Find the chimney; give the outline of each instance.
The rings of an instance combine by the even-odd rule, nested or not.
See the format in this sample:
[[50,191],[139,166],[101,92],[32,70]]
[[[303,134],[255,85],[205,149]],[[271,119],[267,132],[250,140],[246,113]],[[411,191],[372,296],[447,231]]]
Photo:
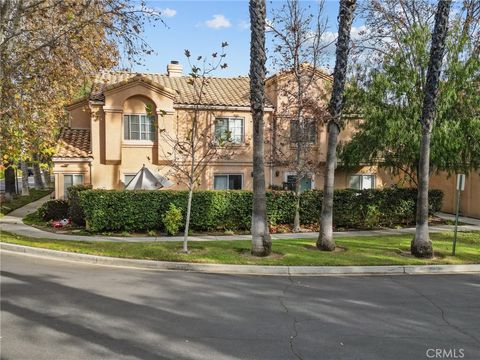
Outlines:
[[183,75],[183,69],[182,65],[180,65],[178,61],[171,61],[170,64],[167,65],[167,73],[169,77],[179,77]]

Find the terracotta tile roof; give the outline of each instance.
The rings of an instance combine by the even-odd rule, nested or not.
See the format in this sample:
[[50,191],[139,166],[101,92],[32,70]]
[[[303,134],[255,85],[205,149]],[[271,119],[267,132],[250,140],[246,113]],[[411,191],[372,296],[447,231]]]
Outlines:
[[[148,79],[153,83],[175,91],[175,95],[174,104],[191,105],[195,105],[197,98],[194,91],[194,87],[189,82],[191,78],[189,76],[171,77],[165,74],[151,73],[110,72],[109,72],[104,72],[98,76],[95,81],[94,90],[91,99],[99,100],[103,100],[103,92],[116,84],[127,82],[135,77]],[[202,99],[202,105],[223,106],[250,106],[250,90],[249,77],[224,78],[210,77],[208,86],[205,87],[205,93]],[[270,103],[266,102],[266,106],[272,106]]]
[[55,155],[55,157],[66,158],[86,158],[92,156],[90,144],[90,129],[76,129],[64,128],[61,132]]

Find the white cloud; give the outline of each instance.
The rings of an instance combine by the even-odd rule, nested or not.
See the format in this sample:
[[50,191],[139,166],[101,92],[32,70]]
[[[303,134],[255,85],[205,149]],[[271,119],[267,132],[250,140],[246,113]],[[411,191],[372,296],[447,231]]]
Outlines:
[[218,14],[217,15],[213,15],[213,18],[209,20],[205,21],[205,25],[210,28],[217,29],[223,28],[227,28],[231,27],[231,23],[224,15]]
[[162,15],[166,17],[174,17],[177,13],[178,12],[174,9],[168,8],[163,8],[165,9],[160,9],[161,16]]
[[249,30],[250,28],[250,22],[248,21],[243,20],[239,22],[238,26],[240,29],[241,30]]

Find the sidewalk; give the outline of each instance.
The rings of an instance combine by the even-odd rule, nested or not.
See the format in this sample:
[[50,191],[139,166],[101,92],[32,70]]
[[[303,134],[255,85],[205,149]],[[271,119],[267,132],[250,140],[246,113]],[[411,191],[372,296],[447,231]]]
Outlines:
[[[23,224],[22,219],[28,214],[33,212],[45,202],[49,200],[49,196],[40,199],[14,211],[0,219],[0,226],[2,230],[10,232],[19,235],[36,238],[43,238],[55,240],[94,241],[137,242],[174,241],[183,241],[183,236],[175,236],[171,237],[167,236],[153,237],[144,236],[138,237],[104,236],[97,235],[93,236],[72,235],[55,233],[42,230]],[[353,236],[377,236],[411,234],[415,234],[415,227],[409,228],[375,230],[334,232],[334,237]],[[190,236],[188,241],[214,241],[251,240],[251,235],[219,235],[217,236],[206,235],[202,236]],[[304,233],[290,233],[272,234],[272,240],[291,239],[299,238],[314,239],[318,238],[318,232],[306,232]],[[462,225],[458,227],[458,231],[480,231],[480,220],[462,217],[459,221],[469,225]],[[430,233],[453,231],[454,225],[438,225],[429,227]],[[449,219],[454,215],[439,213],[439,217]]]

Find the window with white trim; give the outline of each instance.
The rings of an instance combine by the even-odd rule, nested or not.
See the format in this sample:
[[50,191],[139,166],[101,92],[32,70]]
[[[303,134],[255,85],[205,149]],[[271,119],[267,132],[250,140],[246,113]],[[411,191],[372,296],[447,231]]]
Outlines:
[[244,142],[244,119],[237,117],[219,117],[215,119],[215,137],[217,141],[222,142],[227,141],[240,144]]
[[243,176],[240,174],[220,174],[218,175],[214,175],[214,190],[241,190],[242,188]]
[[358,175],[354,175],[350,176],[349,183],[349,188],[360,190],[369,189],[374,189],[375,187],[376,180],[376,176],[371,174],[356,174]]
[[80,185],[84,184],[84,175],[82,174],[65,174],[63,175],[64,183],[64,198],[67,199],[68,197],[68,190],[71,186]]
[[124,116],[124,140],[140,140],[155,141],[155,115],[139,114],[129,114]]

